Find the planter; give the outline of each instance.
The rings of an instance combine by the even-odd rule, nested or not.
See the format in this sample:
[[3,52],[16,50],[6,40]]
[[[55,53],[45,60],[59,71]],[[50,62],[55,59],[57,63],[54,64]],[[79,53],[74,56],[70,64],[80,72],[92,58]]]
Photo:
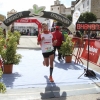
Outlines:
[[13,64],[4,64],[4,66],[3,73],[6,74],[11,74],[13,69]]
[[68,56],[65,56],[65,62],[67,63],[71,63],[72,61],[72,55]]

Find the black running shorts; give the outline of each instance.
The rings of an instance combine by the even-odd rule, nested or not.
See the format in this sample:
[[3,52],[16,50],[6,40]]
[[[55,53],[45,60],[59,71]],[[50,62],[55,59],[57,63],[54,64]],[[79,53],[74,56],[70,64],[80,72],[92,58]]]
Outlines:
[[54,54],[54,51],[49,52],[43,53],[42,54],[44,58],[48,58],[50,55]]

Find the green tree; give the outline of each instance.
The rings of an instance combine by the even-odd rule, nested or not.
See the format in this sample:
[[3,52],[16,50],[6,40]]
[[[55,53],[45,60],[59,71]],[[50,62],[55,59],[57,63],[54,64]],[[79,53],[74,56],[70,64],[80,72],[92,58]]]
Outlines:
[[82,14],[81,14],[78,20],[80,22],[84,22],[84,18]]
[[96,15],[91,12],[84,12],[86,13],[82,13],[80,16],[78,21],[81,22],[88,22],[86,23],[90,22],[97,21],[97,19]]
[[71,22],[72,20],[72,15],[68,15],[66,16]]

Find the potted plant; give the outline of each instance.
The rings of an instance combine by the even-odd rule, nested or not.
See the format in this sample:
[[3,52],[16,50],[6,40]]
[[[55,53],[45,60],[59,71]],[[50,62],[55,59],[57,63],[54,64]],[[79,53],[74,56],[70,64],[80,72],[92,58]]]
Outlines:
[[70,37],[66,34],[64,35],[65,39],[65,42],[64,40],[61,46],[60,51],[60,52],[65,58],[65,62],[67,63],[71,63],[72,59],[72,56],[74,45],[73,41],[72,43],[72,38]]
[[14,34],[17,38],[17,43],[19,44],[20,37],[21,35],[19,31],[14,31]]
[[2,82],[1,81],[2,76],[3,72],[2,73],[2,68],[0,68],[0,93],[5,93],[6,91],[6,87],[4,83]]
[[19,45],[20,35],[21,37],[21,35],[19,31],[15,31],[12,33],[9,29],[8,33],[8,37],[10,37],[12,35],[16,36],[16,40]]
[[4,38],[3,30],[4,29],[0,28],[0,39],[3,38]]
[[2,51],[0,51],[1,52],[1,56],[3,60],[4,68],[4,72],[5,74],[9,74],[12,73],[13,65],[14,64],[19,64],[21,57],[21,55],[16,53],[18,52],[16,51],[17,49],[17,44],[16,40],[17,40],[16,36],[12,35],[7,38],[9,39],[5,39],[5,43],[3,47],[2,46]]

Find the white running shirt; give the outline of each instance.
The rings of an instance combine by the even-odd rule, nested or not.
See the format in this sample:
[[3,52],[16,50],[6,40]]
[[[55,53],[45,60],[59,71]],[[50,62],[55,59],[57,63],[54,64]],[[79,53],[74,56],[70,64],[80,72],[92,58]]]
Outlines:
[[53,51],[53,46],[52,42],[53,36],[51,33],[47,34],[42,33],[41,36],[41,38],[44,37],[44,39],[41,43],[42,54],[43,53],[49,52]]

